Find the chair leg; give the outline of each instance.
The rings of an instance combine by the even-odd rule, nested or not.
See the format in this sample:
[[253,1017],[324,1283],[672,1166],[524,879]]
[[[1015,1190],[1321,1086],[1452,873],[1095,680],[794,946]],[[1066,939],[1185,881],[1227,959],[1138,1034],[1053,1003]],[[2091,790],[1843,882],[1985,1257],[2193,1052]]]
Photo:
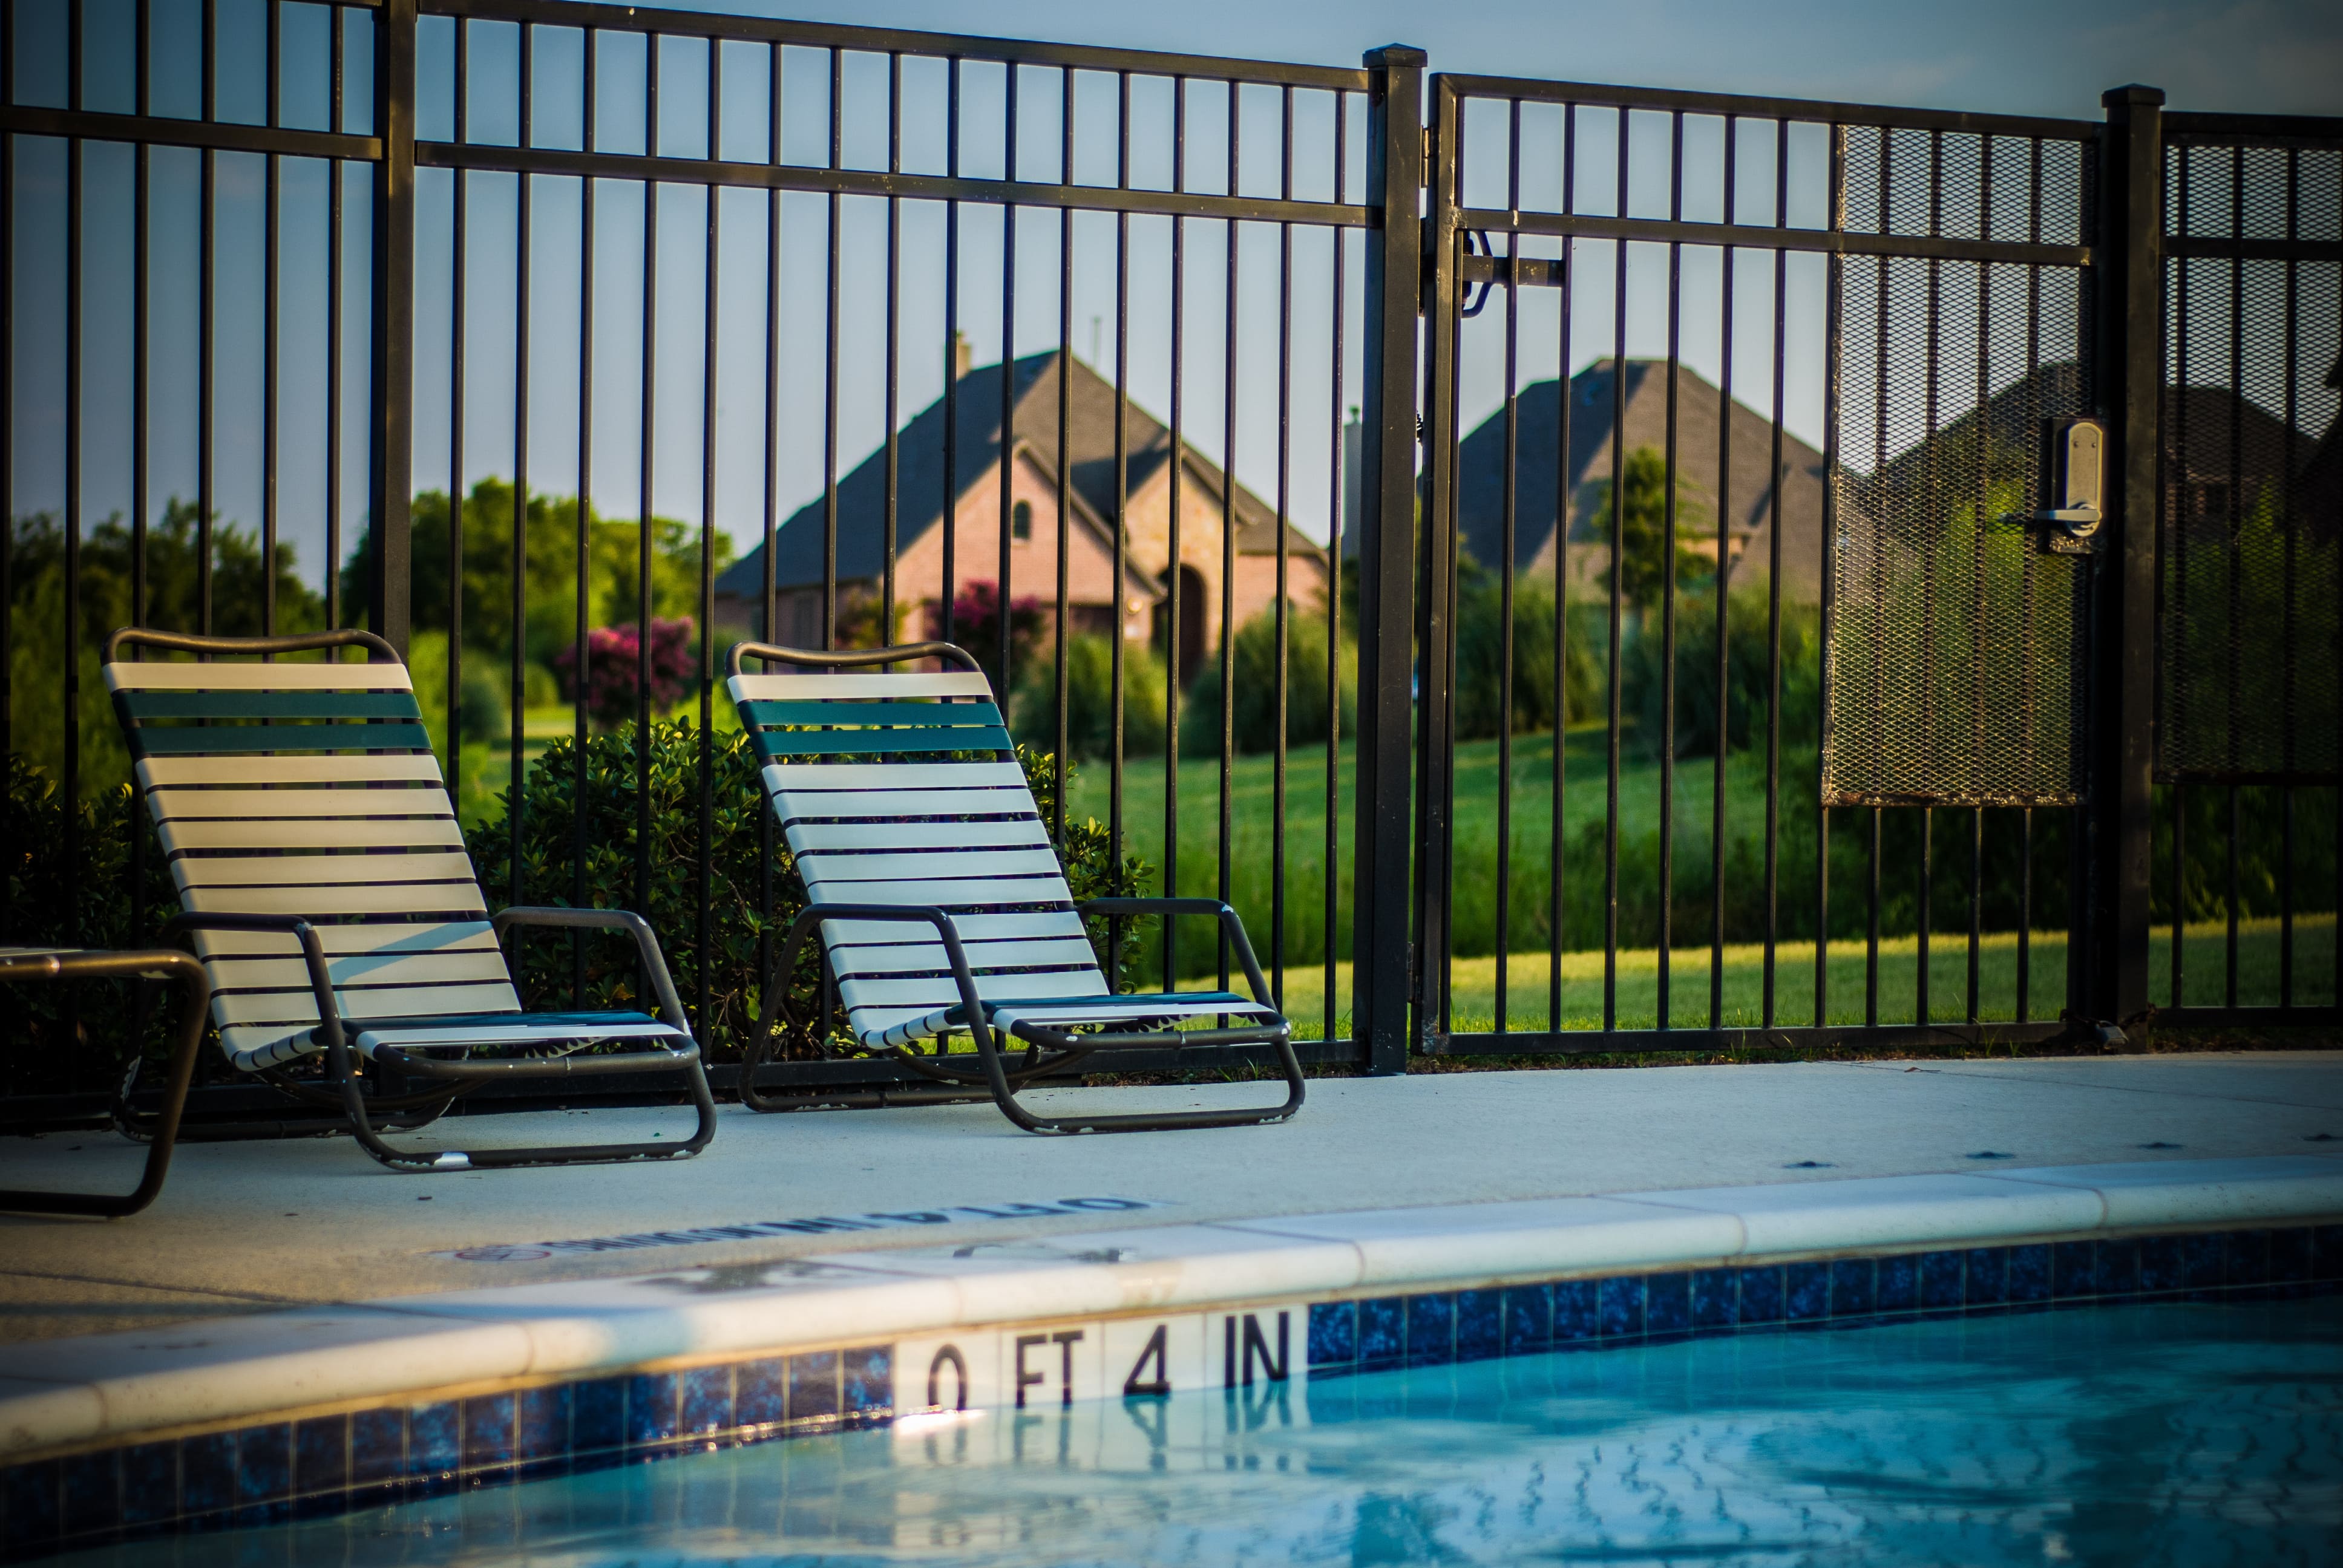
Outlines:
[[[712,1140],[716,1131],[716,1108],[702,1063],[696,1053],[685,1066],[698,1114],[697,1130],[688,1141],[674,1144],[658,1141],[610,1144],[537,1146],[510,1149],[418,1151],[399,1150],[383,1141],[370,1121],[345,1043],[334,1043],[328,1047],[330,1070],[338,1082],[355,1137],[367,1152],[387,1168],[406,1172],[421,1172],[686,1158],[698,1153]],[[669,1070],[668,1064],[644,1070]]]
[[1306,1084],[1290,1040],[1282,1037],[1275,1041],[1288,1093],[1283,1104],[1272,1108],[1252,1108],[1212,1111],[1150,1112],[1040,1117],[1021,1105],[1002,1065],[998,1047],[990,1032],[977,1043],[996,1105],[1013,1124],[1029,1132],[1053,1134],[1189,1130],[1265,1124],[1289,1120],[1303,1106]]

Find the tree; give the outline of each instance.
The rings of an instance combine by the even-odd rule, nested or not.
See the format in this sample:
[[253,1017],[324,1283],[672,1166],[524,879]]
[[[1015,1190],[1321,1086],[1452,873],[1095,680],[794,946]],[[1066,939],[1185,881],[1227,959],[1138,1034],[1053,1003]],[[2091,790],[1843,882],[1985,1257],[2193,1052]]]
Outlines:
[[[1667,466],[1664,454],[1647,445],[1632,449],[1624,462],[1624,504],[1621,508],[1623,545],[1602,580],[1607,590],[1612,568],[1620,570],[1622,598],[1640,612],[1659,603],[1666,588]],[[1686,540],[1713,528],[1709,508],[1699,498],[1699,486],[1679,474],[1675,489],[1675,581],[1680,588],[1706,578],[1715,572],[1715,563],[1686,547]],[[1614,503],[1611,480],[1604,478],[1596,485],[1594,526],[1599,538],[1610,539]]]

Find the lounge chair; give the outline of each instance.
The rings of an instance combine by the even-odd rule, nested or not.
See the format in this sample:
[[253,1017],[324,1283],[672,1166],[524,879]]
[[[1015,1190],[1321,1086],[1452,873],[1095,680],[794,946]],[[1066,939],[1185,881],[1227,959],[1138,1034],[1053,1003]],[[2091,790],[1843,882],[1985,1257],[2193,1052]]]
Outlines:
[[[1010,1121],[1031,1132],[1071,1132],[1207,1128],[1285,1121],[1302,1107],[1305,1087],[1289,1035],[1234,911],[1215,900],[1110,898],[1076,907],[985,676],[967,652],[940,642],[841,653],[743,642],[730,650],[729,689],[762,764],[762,779],[805,886],[808,905],[787,933],[777,974],[793,976],[801,943],[817,923],[857,1050],[891,1055],[930,1080],[985,1088]],[[1018,1102],[1018,1088],[1101,1052],[1233,1045],[1273,1045],[1288,1090],[1274,1108],[1041,1117]],[[1252,990],[1113,995],[1084,931],[1083,916],[1207,915],[1218,919]],[[819,1049],[812,1020],[795,1015],[785,984],[769,984],[767,1015],[749,1044],[741,1075],[743,1100],[757,1110],[781,1109],[753,1081],[780,1027]],[[933,659],[958,668],[895,674],[866,667]],[[947,1049],[960,1032],[973,1040],[974,1058]],[[1220,1027],[1180,1029],[1179,1021],[1216,1015]],[[748,675],[746,660],[789,669]]]
[[[183,905],[166,934],[189,933],[210,977],[221,1043],[231,1062],[317,1103],[337,1104],[362,1147],[385,1165],[407,1171],[690,1156],[712,1138],[716,1115],[697,1046],[650,928],[633,912],[512,907],[489,919],[405,668],[389,643],[357,630],[268,638],[209,638],[126,628],[108,640],[105,672]],[[375,1119],[439,1108],[468,1087],[518,1079],[568,1079],[681,1069],[696,1101],[699,1123],[688,1141],[417,1152],[386,1144]],[[522,926],[627,931],[660,1008],[658,1018],[640,1012],[523,1013],[499,941]],[[364,646],[371,663],[125,661],[121,649],[132,644],[216,659]],[[427,1087],[397,1095],[364,1093],[354,1056]],[[284,1065],[321,1050],[327,1058],[323,1086],[287,1079]]]
[[[55,948],[0,947],[0,984],[44,980],[74,981],[95,979],[131,979],[143,981],[176,980],[182,990],[182,1006],[159,1111],[137,1129],[148,1150],[141,1181],[128,1195],[92,1194],[28,1190],[0,1191],[0,1211],[117,1218],[136,1213],[151,1204],[165,1184],[204,1032],[210,988],[204,969],[186,953],[169,950],[121,951]],[[126,1080],[116,1113],[117,1121],[133,1121],[127,1106],[130,1084]]]

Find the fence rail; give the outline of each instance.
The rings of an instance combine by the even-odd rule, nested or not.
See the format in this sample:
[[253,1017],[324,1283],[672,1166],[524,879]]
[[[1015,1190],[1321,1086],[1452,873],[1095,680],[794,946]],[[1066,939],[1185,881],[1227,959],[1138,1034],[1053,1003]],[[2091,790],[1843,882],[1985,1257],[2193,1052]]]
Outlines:
[[[2004,116],[1447,74],[1398,46],[1350,69],[539,0],[349,0],[321,5],[136,0],[117,8],[0,0],[1,720],[13,760],[0,939],[136,944],[169,897],[96,676],[96,647],[121,622],[221,634],[367,623],[409,652],[484,884],[508,899],[631,902],[659,920],[712,1045],[746,1025],[789,883],[714,691],[720,648],[739,635],[828,647],[930,635],[974,645],[1053,790],[1044,804],[1076,879],[1235,901],[1320,1062],[1400,1072],[1414,1052],[1520,1054],[2046,1037],[2079,1020],[2333,1020],[2343,792],[2337,769],[2338,336],[2343,122],[2174,112],[2128,88],[2097,120]],[[2041,509],[2036,427],[2064,414],[2107,424],[2109,518],[2097,557],[2041,555],[2012,518]],[[768,1081],[829,1096],[895,1091],[886,1062],[774,1062]],[[548,1001],[607,995],[627,977],[582,944],[524,980]],[[1226,979],[1227,950],[1151,931],[1125,967]],[[0,1101],[42,1117],[99,1082],[28,1077],[7,1051]],[[28,1028],[128,1036],[137,1020],[98,1001]]]

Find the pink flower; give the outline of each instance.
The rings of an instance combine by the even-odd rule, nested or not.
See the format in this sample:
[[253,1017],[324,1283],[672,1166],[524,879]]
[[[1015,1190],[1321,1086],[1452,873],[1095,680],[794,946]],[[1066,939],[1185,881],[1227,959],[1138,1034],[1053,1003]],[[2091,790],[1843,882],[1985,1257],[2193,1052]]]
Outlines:
[[[598,728],[608,729],[637,717],[644,654],[637,625],[595,628],[588,637],[588,677],[585,704],[588,716]],[[690,617],[652,619],[648,663],[649,703],[654,715],[677,702],[689,690],[698,668],[690,642],[695,624]],[[575,645],[563,648],[553,661],[566,700],[577,700]]]

